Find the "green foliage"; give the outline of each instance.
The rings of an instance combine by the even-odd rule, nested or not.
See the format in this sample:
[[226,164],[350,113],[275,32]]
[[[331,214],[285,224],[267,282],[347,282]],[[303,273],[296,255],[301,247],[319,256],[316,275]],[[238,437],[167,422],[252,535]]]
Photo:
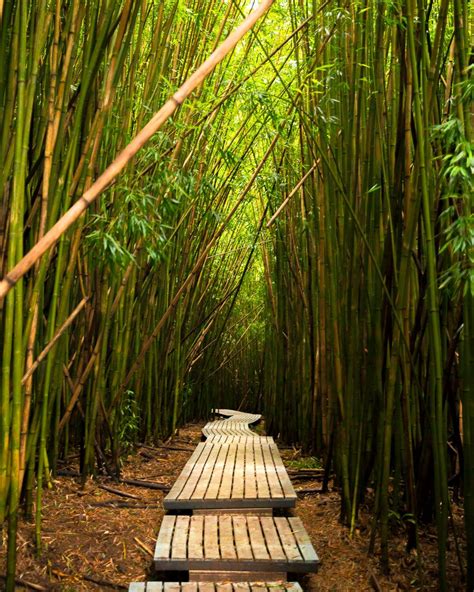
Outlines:
[[441,180],[443,184],[442,193],[444,207],[440,217],[443,227],[443,240],[440,251],[449,255],[449,265],[440,276],[440,288],[448,290],[450,295],[454,295],[460,291],[465,293],[469,290],[474,295],[474,214],[472,210],[474,195],[474,145],[464,137],[462,124],[458,119],[453,118],[433,129],[434,137],[440,140],[445,151],[440,172]]
[[319,469],[323,468],[323,465],[321,459],[313,456],[307,457],[302,457],[292,460],[285,461],[285,463],[289,468],[294,469]]
[[119,420],[118,435],[122,450],[125,454],[131,450],[136,442],[140,426],[140,414],[138,405],[136,400],[136,396],[134,392],[130,390],[126,390],[122,398],[122,401],[119,410]]

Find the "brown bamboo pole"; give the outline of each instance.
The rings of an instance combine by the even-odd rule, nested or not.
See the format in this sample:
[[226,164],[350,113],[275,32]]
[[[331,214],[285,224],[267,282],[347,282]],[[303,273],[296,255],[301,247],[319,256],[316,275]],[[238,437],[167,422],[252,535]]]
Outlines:
[[267,223],[266,228],[269,228],[273,224],[275,220],[286,206],[289,202],[291,198],[300,188],[315,169],[319,163],[319,159],[317,163],[316,161],[311,168],[308,170],[298,182],[281,204],[271,218]]
[[184,83],[125,148],[92,185],[20,261],[7,274],[0,283],[0,299],[1,301],[24,274],[48,251],[66,231],[111,183],[137,153],[160,128],[186,99],[205,79],[213,70],[232,50],[243,37],[268,10],[273,3],[273,0],[265,0],[255,9],[246,18],[190,77]]
[[54,336],[32,364],[22,378],[22,385],[24,385],[28,379],[35,371],[43,359],[45,359],[47,355],[54,345],[72,323],[76,317],[85,305],[88,299],[86,296],[81,301],[68,317],[58,330]]

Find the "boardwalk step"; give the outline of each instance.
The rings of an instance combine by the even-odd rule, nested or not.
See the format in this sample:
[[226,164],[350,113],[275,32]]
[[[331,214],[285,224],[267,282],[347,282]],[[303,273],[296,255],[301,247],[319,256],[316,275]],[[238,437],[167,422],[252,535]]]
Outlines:
[[270,572],[261,571],[257,572],[241,571],[227,571],[199,570],[191,570],[189,573],[189,581],[196,582],[236,582],[236,583],[244,581],[249,582],[287,582],[287,572]]
[[206,437],[215,435],[238,436],[248,436],[258,438],[259,436],[249,428],[248,422],[243,421],[217,420],[212,422],[207,423],[202,430],[202,432]]
[[229,421],[235,419],[242,421],[243,420],[248,422],[246,423],[256,423],[263,417],[259,414],[255,414],[227,409],[215,409],[214,411],[215,415],[228,416]]
[[230,508],[275,508],[294,507],[297,497],[282,461],[276,445],[272,439],[257,439],[249,438],[244,441],[213,441],[200,443],[186,464],[181,474],[164,500],[164,508],[185,510],[202,508],[207,509]]
[[270,436],[257,436],[256,434],[248,435],[229,435],[213,434],[206,437],[206,443],[213,442],[231,443],[238,442],[246,443],[247,442],[254,439],[257,439],[264,442],[274,443],[274,439]]
[[163,519],[155,550],[154,562],[156,570],[197,570],[267,572],[311,572],[317,570],[319,560],[300,518],[211,515],[187,516],[166,515]]
[[236,582],[232,583],[196,582],[186,582],[182,583],[176,582],[150,582],[146,583],[130,583],[129,592],[302,592],[300,585],[294,582]]

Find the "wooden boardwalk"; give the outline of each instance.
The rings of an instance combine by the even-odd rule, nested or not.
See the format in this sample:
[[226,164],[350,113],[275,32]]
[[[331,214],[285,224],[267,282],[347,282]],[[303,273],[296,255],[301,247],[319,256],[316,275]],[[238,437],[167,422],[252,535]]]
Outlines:
[[286,581],[288,573],[305,573],[318,570],[319,559],[299,518],[288,516],[272,516],[273,509],[294,508],[297,498],[273,438],[257,435],[249,426],[260,420],[260,415],[218,408],[213,414],[227,418],[207,423],[202,431],[207,440],[199,444],[164,501],[165,510],[192,511],[194,515],[170,514],[164,516],[155,548],[154,565],[157,570],[189,573],[189,582],[164,582],[132,583],[128,592],[276,592],[281,591],[302,592],[298,583]]
[[130,585],[129,592],[302,592],[301,586],[297,583],[293,582],[283,582],[237,582],[233,583],[195,582],[162,582],[134,583]]
[[171,570],[175,571],[184,570],[249,571],[305,572],[317,569],[318,559],[307,534],[299,518],[220,515],[180,516],[168,515],[164,517],[156,545],[154,558],[155,568],[161,571]]
[[297,497],[275,444],[272,440],[257,438],[243,438],[238,441],[217,441],[213,439],[208,443],[201,443],[186,464],[181,474],[164,501],[164,509],[179,509],[183,510],[199,508],[273,508],[294,507]]
[[218,420],[214,422],[210,422],[202,429],[203,433],[206,437],[213,436],[245,436],[255,438],[260,437],[250,429],[247,422],[241,421]]
[[220,436],[245,436],[255,438],[260,437],[248,426],[261,420],[261,415],[247,413],[225,409],[216,409],[213,414],[217,415],[226,416],[226,419],[209,422],[205,425],[202,431],[206,438]]

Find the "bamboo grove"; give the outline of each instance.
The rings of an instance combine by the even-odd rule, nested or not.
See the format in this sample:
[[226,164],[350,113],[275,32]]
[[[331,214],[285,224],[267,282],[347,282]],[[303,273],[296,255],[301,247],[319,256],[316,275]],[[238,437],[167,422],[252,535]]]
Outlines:
[[[206,417],[211,406],[243,406],[264,412],[268,431],[319,455],[341,490],[341,518],[353,532],[368,486],[375,491],[371,551],[379,553],[384,570],[389,568],[390,534],[394,515],[407,524],[407,550],[418,549],[417,521],[437,521],[440,590],[447,590],[446,552],[458,540],[449,520],[451,503],[464,503],[467,551],[459,560],[469,589],[474,588],[474,558],[473,239],[472,196],[474,191],[472,50],[470,4],[461,0],[340,1],[280,0],[119,175],[100,198],[1,302],[0,520],[8,534],[8,587],[14,589],[16,530],[19,515],[35,519],[37,550],[41,553],[42,494],[69,453],[79,450],[82,479],[102,471],[118,478],[122,458],[136,442],[163,440],[187,420]],[[0,0],[0,264],[3,277],[47,232],[186,79],[251,9],[249,1],[185,0]]]

